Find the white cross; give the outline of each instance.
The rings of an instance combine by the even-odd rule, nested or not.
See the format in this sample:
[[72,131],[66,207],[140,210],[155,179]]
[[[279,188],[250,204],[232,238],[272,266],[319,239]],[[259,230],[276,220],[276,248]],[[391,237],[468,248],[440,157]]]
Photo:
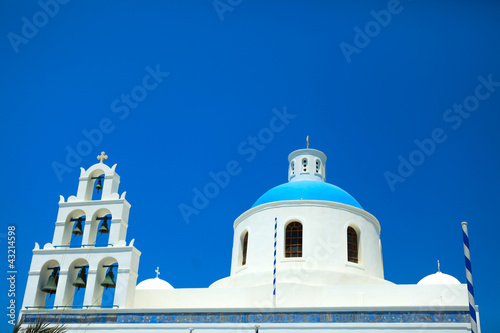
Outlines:
[[160,274],[159,267],[157,267],[157,269],[155,271],[157,275],[156,276],[157,279]]
[[108,158],[107,154],[106,156],[105,153],[106,152],[102,151],[100,156],[99,154],[97,157],[98,160],[100,160],[100,163],[103,163],[103,160]]

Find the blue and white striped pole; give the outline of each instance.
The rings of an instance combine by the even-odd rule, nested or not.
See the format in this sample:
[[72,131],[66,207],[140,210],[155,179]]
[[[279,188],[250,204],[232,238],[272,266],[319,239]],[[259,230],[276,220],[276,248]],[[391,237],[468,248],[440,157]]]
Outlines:
[[275,308],[276,306],[276,267],[277,247],[277,218],[275,218],[274,237],[274,259],[273,278],[273,302]]
[[471,331],[474,333],[478,333],[475,306],[473,286],[472,272],[471,265],[469,243],[469,238],[468,233],[467,222],[462,222],[462,226],[464,247],[465,261],[466,269],[466,273],[468,292],[469,306],[471,325]]

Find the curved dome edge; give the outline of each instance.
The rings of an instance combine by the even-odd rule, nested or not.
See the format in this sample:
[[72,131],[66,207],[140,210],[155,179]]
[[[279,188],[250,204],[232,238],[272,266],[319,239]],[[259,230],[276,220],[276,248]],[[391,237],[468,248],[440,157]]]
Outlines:
[[280,201],[301,200],[314,200],[336,202],[352,206],[360,209],[364,208],[349,193],[337,186],[324,182],[305,180],[300,181],[284,183],[269,190],[257,199],[251,208],[253,208],[263,204]]

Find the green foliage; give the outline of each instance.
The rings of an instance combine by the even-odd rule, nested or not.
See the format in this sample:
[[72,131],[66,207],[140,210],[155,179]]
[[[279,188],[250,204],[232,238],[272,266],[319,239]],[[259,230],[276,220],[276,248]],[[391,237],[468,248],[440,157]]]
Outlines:
[[24,327],[20,327],[24,324],[24,318],[22,318],[13,329],[12,333],[65,333],[67,330],[64,325],[58,325],[49,327],[50,323],[46,319],[40,318],[35,323],[26,325]]

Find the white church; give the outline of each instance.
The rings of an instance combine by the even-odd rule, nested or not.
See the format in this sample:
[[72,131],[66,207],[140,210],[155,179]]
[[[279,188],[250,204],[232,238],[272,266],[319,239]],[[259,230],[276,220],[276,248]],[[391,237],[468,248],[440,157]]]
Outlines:
[[[127,236],[130,205],[126,199],[126,192],[118,193],[120,178],[116,171],[116,164],[110,167],[103,162],[108,157],[101,152],[98,163],[81,172],[77,194],[66,199],[61,195],[52,242],[41,247],[35,244],[21,315],[28,325],[41,317],[56,324],[64,324],[70,332],[131,332],[140,333],[163,332],[264,332],[276,333],[303,332],[416,332],[471,332],[467,286],[451,276],[440,272],[427,276],[415,285],[397,285],[384,278],[380,222],[344,190],[326,182],[326,155],[320,151],[308,148],[294,151],[289,155],[288,182],[270,189],[234,221],[234,234],[230,276],[215,282],[206,289],[176,289],[159,277],[143,280],[137,275],[141,253]],[[102,192],[100,199],[93,198],[94,188]]]

